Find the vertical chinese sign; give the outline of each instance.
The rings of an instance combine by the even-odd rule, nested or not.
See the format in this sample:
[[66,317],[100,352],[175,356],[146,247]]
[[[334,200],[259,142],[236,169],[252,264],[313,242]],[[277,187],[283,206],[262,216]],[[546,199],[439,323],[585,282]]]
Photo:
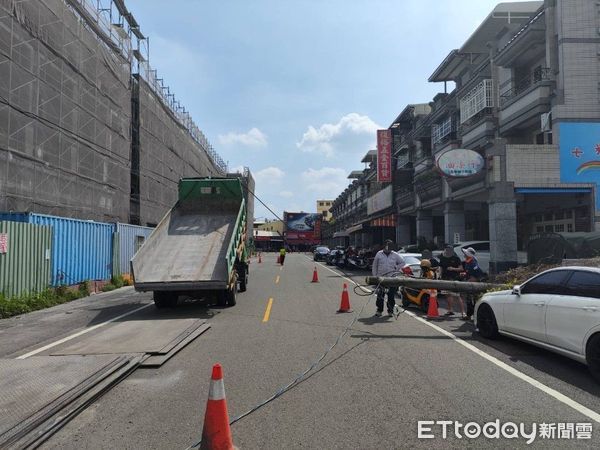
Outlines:
[[381,183],[392,181],[391,175],[392,169],[391,146],[392,140],[391,130],[385,129],[387,130],[377,130],[377,181]]

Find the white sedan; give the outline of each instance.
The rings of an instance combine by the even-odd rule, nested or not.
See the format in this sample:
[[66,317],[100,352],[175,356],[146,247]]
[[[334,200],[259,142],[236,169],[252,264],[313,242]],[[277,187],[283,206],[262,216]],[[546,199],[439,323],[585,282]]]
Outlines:
[[543,272],[511,290],[486,293],[478,303],[475,310],[475,325],[482,336],[493,339],[499,334],[518,339],[563,355],[588,365],[593,376],[600,382],[600,269],[581,267],[561,267]]

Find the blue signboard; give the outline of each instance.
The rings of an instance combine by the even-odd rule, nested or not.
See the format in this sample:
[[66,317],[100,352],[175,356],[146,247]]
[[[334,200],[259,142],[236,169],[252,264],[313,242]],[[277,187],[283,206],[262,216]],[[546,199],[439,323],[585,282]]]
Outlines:
[[559,123],[560,149],[560,166],[561,182],[568,183],[594,183],[597,185],[596,192],[596,209],[600,211],[600,197],[598,190],[600,187],[600,123]]

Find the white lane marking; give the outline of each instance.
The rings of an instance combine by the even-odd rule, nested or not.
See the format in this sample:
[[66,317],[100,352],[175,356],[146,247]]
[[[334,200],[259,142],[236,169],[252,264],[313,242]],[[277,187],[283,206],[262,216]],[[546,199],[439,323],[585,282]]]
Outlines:
[[[560,402],[572,408],[595,422],[600,423],[600,414],[590,409],[561,393],[525,374],[505,363],[493,356],[481,350],[469,343],[429,321],[422,318],[410,311],[405,310],[404,313],[434,329],[444,335],[471,351],[482,357],[502,369],[554,398]],[[358,286],[360,286],[353,280],[342,277]],[[333,272],[338,273],[327,267],[322,266]]]
[[149,303],[126,313],[109,320],[85,329],[37,349],[17,357],[16,359],[25,359],[40,353],[51,348],[87,333],[99,328],[109,323],[113,322],[136,312],[148,307],[152,305],[152,303]]

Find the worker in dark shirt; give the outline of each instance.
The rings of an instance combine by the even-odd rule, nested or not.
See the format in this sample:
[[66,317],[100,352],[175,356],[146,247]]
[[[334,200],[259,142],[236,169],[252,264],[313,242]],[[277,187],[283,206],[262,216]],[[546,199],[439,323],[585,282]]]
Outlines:
[[[441,280],[458,281],[460,278],[460,274],[463,270],[460,258],[456,254],[451,245],[447,244],[442,253],[438,258],[441,271]],[[454,314],[453,310],[454,300],[458,301],[463,318],[464,316],[464,305],[461,297],[452,291],[445,290],[441,292],[445,297],[447,302],[447,309],[446,316],[453,316]]]

